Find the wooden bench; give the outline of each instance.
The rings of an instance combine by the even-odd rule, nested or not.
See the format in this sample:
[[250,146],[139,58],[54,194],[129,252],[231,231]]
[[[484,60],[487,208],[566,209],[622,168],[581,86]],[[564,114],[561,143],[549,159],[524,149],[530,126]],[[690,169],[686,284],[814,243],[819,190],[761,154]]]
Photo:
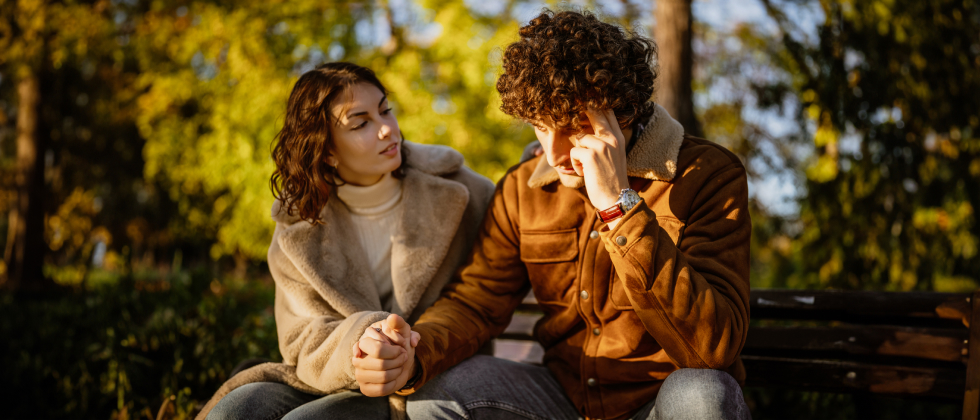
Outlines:
[[[963,402],[963,419],[977,420],[980,407],[980,356],[980,339],[980,292],[967,293],[761,290],[752,290],[751,295],[751,324],[742,357],[747,373],[746,386],[837,392],[871,393],[905,397],[917,397]],[[532,295],[520,305],[507,331],[495,340],[494,354],[498,357],[529,363],[541,363],[544,351],[531,337],[534,325],[542,314]]]

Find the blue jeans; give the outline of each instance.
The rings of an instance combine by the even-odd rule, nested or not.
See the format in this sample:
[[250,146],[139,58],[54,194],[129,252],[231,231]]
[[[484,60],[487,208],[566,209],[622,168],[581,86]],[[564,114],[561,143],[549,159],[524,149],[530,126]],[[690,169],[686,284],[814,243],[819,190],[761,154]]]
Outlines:
[[[435,419],[499,420],[508,419],[537,420],[566,419],[580,419],[579,415],[559,384],[546,368],[477,354],[433,379],[407,399],[407,415],[412,420]],[[373,398],[351,391],[321,397],[303,393],[283,384],[273,383],[255,383],[238,388],[224,397],[208,416],[208,420],[254,419],[258,420],[341,419],[389,419],[388,398]],[[702,369],[681,369],[668,376],[655,400],[644,405],[631,419],[640,420],[697,419],[729,419],[746,420],[751,418],[740,388],[733,377],[722,371]]]
[[374,398],[365,396],[358,392],[348,391],[325,396],[320,396],[303,393],[285,384],[266,382],[247,384],[232,391],[219,401],[208,415],[206,420],[280,420],[347,419],[369,419],[386,420],[390,419],[388,397]]
[[[560,385],[545,367],[534,366],[491,357],[477,355],[463,362],[433,379],[408,398],[407,407],[409,419],[457,419],[478,420],[527,419],[538,420],[561,419],[579,419],[580,415],[565,395]],[[647,403],[631,418],[638,420],[696,419],[751,419],[750,414],[737,381],[724,371],[701,369],[681,369],[668,376],[655,400]]]

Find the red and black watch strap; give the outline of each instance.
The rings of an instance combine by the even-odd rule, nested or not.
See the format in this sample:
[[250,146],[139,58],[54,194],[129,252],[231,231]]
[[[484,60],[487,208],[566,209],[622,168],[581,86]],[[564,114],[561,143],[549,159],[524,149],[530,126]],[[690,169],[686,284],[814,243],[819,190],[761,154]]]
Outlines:
[[611,207],[604,210],[598,210],[596,211],[599,218],[603,223],[607,223],[618,218],[623,216],[624,213],[618,203]]

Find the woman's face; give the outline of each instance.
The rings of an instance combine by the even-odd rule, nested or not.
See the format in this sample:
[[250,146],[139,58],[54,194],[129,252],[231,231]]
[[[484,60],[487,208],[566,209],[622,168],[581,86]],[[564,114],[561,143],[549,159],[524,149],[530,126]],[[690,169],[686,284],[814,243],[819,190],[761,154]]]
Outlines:
[[401,149],[402,145],[398,123],[389,105],[387,98],[376,86],[366,83],[360,83],[351,87],[349,93],[340,95],[330,109],[333,119],[330,129],[334,144],[334,149],[327,163],[336,167],[339,175],[345,183],[363,186],[376,184],[386,174],[395,170],[402,164]]

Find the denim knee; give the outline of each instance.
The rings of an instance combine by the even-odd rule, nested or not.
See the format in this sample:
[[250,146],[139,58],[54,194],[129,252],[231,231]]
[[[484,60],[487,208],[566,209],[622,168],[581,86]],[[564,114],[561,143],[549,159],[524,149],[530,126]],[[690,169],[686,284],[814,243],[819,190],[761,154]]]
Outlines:
[[249,419],[261,420],[268,419],[279,419],[286,413],[314,398],[315,397],[296,390],[284,384],[267,382],[260,382],[244,385],[232,391],[223,397],[214,407],[207,416],[207,420],[226,420]]
[[680,369],[667,377],[657,397],[654,410],[656,420],[691,419],[750,419],[750,415],[744,401],[740,387],[733,377],[727,373],[719,370],[705,369]]

